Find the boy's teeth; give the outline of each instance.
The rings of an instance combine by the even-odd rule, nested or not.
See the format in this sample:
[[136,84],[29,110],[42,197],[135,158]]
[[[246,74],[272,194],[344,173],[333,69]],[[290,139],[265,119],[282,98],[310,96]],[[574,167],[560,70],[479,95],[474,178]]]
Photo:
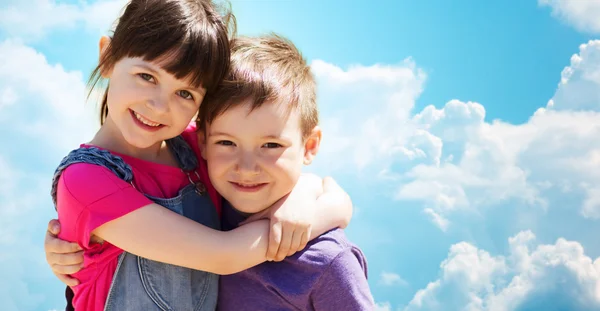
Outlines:
[[134,112],[135,115],[138,120],[144,124],[150,126],[155,127],[160,125],[159,123],[155,123],[147,120],[147,119],[144,118],[136,112]]
[[260,184],[243,184],[239,183],[237,184],[243,187],[254,187]]

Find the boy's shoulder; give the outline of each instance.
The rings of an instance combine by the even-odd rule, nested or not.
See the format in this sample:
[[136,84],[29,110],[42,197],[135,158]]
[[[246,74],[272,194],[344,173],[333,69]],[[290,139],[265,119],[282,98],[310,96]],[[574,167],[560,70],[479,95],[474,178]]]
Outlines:
[[343,230],[338,228],[329,231],[315,238],[307,244],[307,246],[301,251],[287,258],[285,261],[294,262],[297,264],[309,266],[317,270],[321,269],[325,270],[334,261],[341,255],[345,253],[354,253],[360,261],[364,260],[364,256],[357,246],[350,241]]

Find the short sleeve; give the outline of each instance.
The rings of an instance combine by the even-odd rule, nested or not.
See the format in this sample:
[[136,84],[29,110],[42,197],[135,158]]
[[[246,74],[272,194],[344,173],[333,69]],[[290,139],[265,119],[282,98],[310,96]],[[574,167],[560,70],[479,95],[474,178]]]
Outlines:
[[[326,269],[313,289],[311,296],[312,303],[314,310],[374,310],[374,301],[367,281],[366,272],[366,267],[362,266],[365,262],[362,258],[358,258],[351,248],[343,250],[331,263],[330,266]],[[358,251],[357,254],[362,254]]]
[[84,249],[91,249],[90,242],[91,232],[99,226],[125,215],[137,209],[152,203],[152,201],[138,191],[130,184],[122,180],[106,168],[97,165],[81,163],[71,165],[65,169],[60,178],[57,191],[57,209],[61,226],[61,238],[66,240],[75,241]]

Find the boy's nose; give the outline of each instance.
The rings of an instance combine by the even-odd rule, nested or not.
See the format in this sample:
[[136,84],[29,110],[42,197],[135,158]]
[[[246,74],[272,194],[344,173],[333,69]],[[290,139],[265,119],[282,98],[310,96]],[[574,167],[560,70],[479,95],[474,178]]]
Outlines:
[[246,153],[240,157],[240,158],[237,164],[236,170],[237,168],[238,173],[249,176],[258,174],[259,170],[255,159],[253,155]]

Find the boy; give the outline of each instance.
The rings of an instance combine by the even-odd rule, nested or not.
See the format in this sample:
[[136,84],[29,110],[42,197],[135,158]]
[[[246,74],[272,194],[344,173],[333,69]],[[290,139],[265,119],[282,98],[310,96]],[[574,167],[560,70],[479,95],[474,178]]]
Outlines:
[[[232,41],[232,65],[231,72],[218,91],[205,99],[200,109],[198,128],[204,129],[206,141],[202,156],[207,160],[210,179],[216,189],[230,205],[223,210],[223,229],[233,229],[248,216],[259,213],[290,192],[298,180],[303,166],[311,163],[318,150],[321,138],[318,120],[314,78],[301,55],[292,43],[276,35],[255,38],[237,38]],[[218,304],[218,310],[371,310],[375,307],[367,282],[367,263],[361,251],[347,240],[342,230],[334,229],[309,242],[305,249],[279,262],[267,262],[239,273],[221,277]],[[245,209],[236,209],[240,205]]]

